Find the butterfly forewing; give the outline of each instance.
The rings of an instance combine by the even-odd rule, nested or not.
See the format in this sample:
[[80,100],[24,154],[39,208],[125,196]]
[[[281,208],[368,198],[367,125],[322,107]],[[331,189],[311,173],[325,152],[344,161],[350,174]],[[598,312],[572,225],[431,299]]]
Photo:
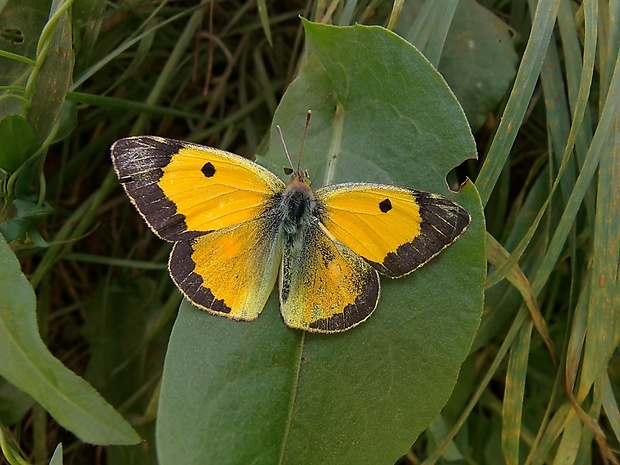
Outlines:
[[323,209],[321,220],[331,236],[348,247],[357,254],[363,257],[378,271],[390,277],[399,277],[407,274],[420,267],[457,239],[463,232],[471,220],[467,211],[447,198],[427,192],[387,185],[367,183],[350,183],[330,186],[320,189],[316,192],[317,199],[321,202]]
[[117,174],[128,195],[153,230],[162,238],[171,241],[185,240],[206,232],[225,228],[254,219],[263,213],[274,194],[284,189],[284,183],[271,172],[240,156],[220,150],[180,141],[151,136],[139,136],[119,140],[112,146],[112,159]]

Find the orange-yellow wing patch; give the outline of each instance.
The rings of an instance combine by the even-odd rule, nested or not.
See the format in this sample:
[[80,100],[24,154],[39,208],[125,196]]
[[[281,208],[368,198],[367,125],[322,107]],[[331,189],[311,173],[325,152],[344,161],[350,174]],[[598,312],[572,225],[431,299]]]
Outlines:
[[222,229],[256,218],[265,211],[271,198],[285,188],[285,184],[272,173],[260,166],[240,156],[217,149],[175,140],[152,136],[139,136],[119,140],[112,147],[112,159],[117,174],[126,192],[149,225],[162,238],[169,241],[186,240],[209,231]]
[[367,262],[347,248],[329,238],[321,224],[314,223],[295,241],[284,245],[282,267],[280,275],[280,295],[281,313],[287,326],[308,331],[328,333],[344,331],[364,321],[376,309],[380,288],[378,274]]
[[316,196],[323,208],[321,220],[330,235],[366,260],[381,273],[391,277],[399,277],[407,274],[423,265],[457,239],[463,232],[470,222],[470,217],[467,211],[449,199],[435,194],[401,187],[369,183],[350,183],[324,187],[316,191]]
[[279,231],[266,214],[256,219],[228,228],[216,231],[185,241],[176,243],[170,256],[169,269],[173,280],[186,297],[197,306],[216,314],[242,320],[254,320],[261,312],[274,286],[281,259],[281,241]]

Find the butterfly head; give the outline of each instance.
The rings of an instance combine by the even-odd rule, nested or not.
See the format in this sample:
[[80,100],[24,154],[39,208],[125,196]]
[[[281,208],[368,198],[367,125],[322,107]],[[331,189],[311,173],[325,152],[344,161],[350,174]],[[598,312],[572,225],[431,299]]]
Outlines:
[[290,181],[289,185],[295,182],[299,182],[309,186],[311,185],[311,181],[308,174],[308,171],[303,169],[298,170],[298,171],[291,168],[285,167],[284,170],[285,174],[290,175]]

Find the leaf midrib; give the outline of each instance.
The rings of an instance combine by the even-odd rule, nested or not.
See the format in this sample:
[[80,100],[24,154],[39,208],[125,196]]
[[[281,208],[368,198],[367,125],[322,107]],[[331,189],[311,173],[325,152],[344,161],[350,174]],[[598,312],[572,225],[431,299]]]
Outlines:
[[305,342],[305,337],[306,333],[305,330],[302,334],[299,346],[299,350],[297,358],[296,368],[292,386],[288,412],[284,433],[282,440],[281,448],[278,465],[284,464],[285,453],[288,442],[289,433],[291,429],[294,409],[298,390],[299,381],[301,370],[301,363]]
[[344,118],[345,110],[341,102],[339,102],[336,107],[334,118],[332,125],[332,136],[327,154],[325,175],[322,186],[326,186],[332,184],[334,178],[336,163],[338,160],[341,153],[341,148],[343,136]]

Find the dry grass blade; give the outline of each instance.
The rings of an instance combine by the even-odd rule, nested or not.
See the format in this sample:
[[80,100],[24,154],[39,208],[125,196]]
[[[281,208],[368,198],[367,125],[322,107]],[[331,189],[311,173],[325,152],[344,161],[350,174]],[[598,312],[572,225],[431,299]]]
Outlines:
[[[544,318],[541,312],[535,295],[527,278],[521,269],[517,264],[513,264],[508,270],[506,277],[510,282],[520,293],[529,311],[537,331],[541,336],[549,351],[553,360],[557,365],[557,352]],[[510,256],[506,250],[489,234],[487,234],[487,258],[490,263],[498,268],[508,262]]]

